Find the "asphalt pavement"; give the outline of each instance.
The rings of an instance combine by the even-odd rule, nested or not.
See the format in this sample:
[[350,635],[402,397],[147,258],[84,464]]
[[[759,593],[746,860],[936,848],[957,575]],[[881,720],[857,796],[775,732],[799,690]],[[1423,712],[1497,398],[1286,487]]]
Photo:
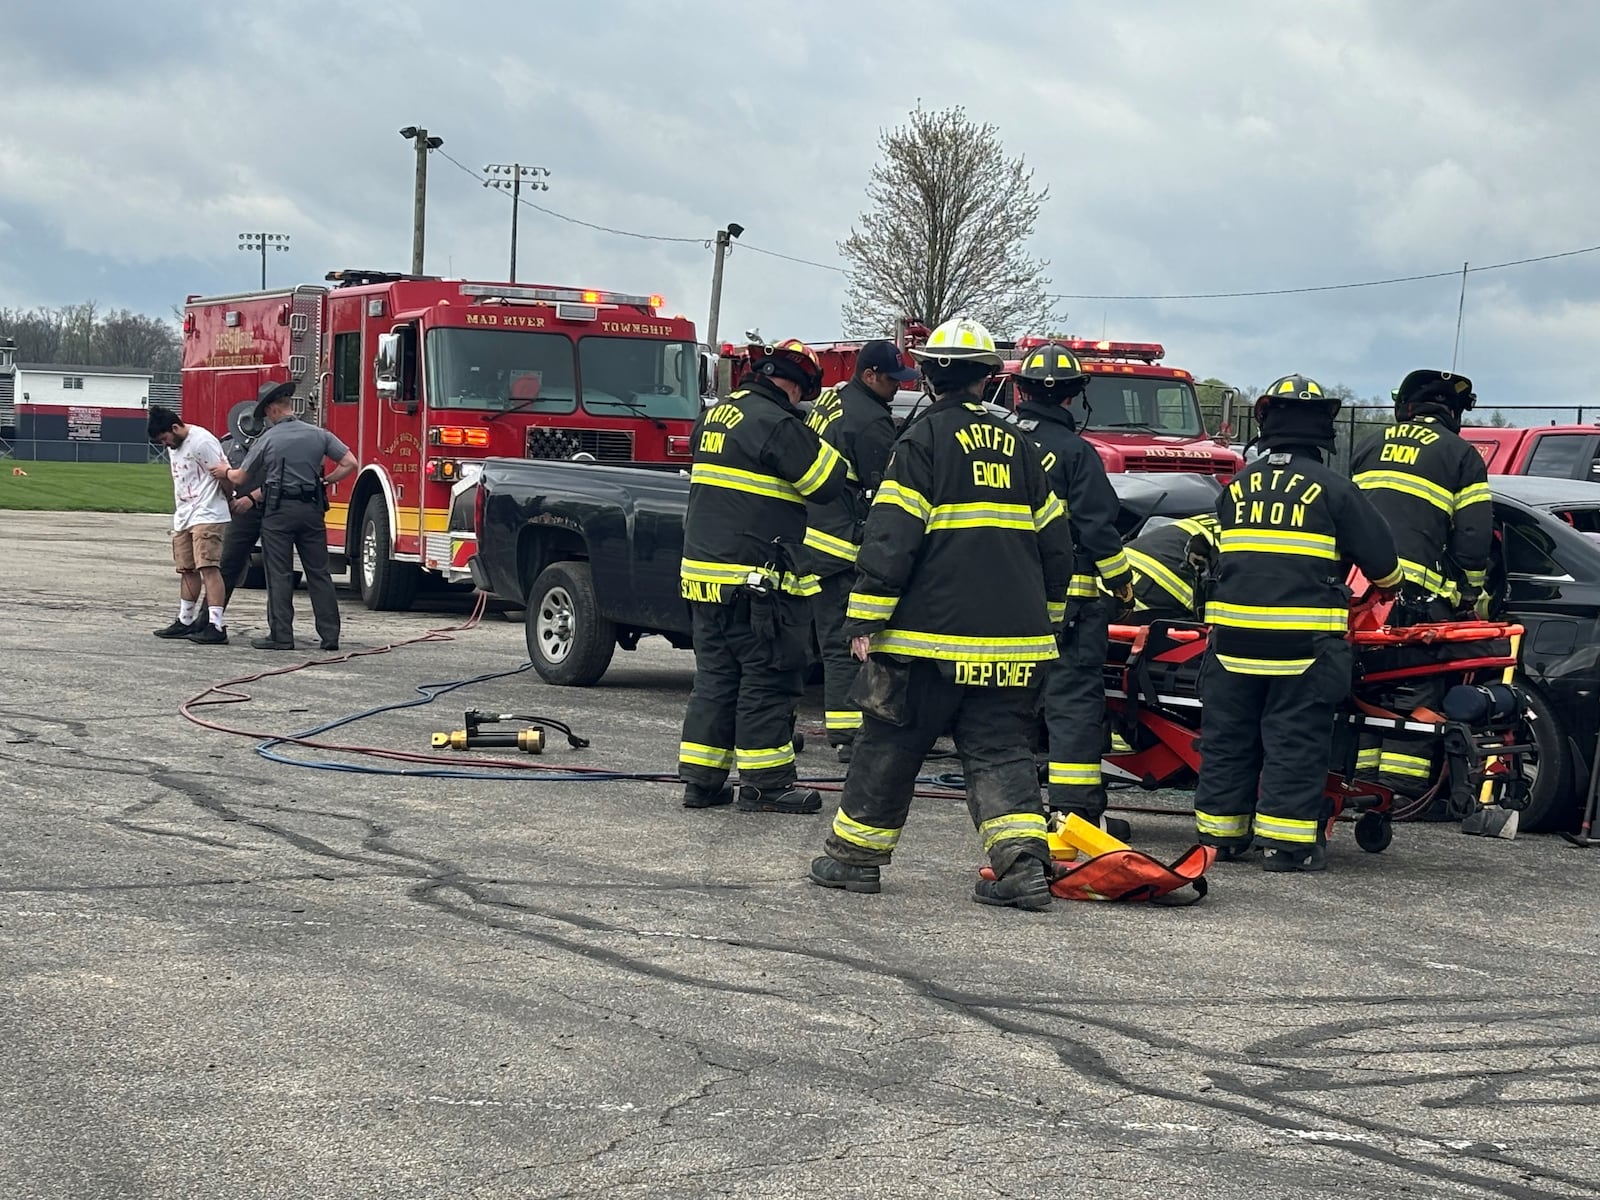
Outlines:
[[[1593,901],[1600,857],[1549,838],[1473,840],[1446,826],[1402,826],[1386,854],[1365,855],[1342,829],[1326,876],[1265,876],[1256,865],[1219,865],[1207,900],[1189,909],[1059,902],[1048,915],[986,908],[969,899],[980,855],[958,797],[920,798],[880,896],[827,893],[804,880],[835,804],[812,817],[682,810],[676,787],[654,782],[436,779],[311,769],[262,758],[260,741],[416,695],[414,687],[514,669],[526,659],[521,624],[500,614],[438,640],[239,685],[250,701],[199,710],[259,736],[227,736],[189,723],[177,706],[214,682],[319,657],[302,591],[297,656],[252,651],[247,638],[264,632],[264,593],[237,594],[225,648],[161,642],[150,633],[172,619],[176,595],[162,517],[2,513],[0,532],[0,1194],[9,1197],[1023,1197],[1578,1197],[1600,1193],[1600,982]],[[591,690],[552,689],[525,671],[329,732],[325,740],[421,752],[468,707],[556,717],[593,742],[585,751],[554,744],[536,764],[671,773],[692,657],[648,641]],[[372,614],[344,592],[345,652],[378,647],[461,621],[464,599],[405,614]],[[1193,841],[1181,815],[1134,817],[1139,845],[1170,860]],[[813,745],[801,758],[806,776],[838,778],[831,754]],[[350,754],[280,745],[283,758],[351,765]]]

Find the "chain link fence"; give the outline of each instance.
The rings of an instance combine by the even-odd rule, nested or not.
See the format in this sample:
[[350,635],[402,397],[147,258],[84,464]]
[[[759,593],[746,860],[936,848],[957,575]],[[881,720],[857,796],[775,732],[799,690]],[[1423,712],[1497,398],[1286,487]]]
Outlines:
[[166,450],[162,447],[148,443],[103,442],[87,440],[0,439],[0,459],[8,458],[23,461],[75,462],[88,463],[124,463],[147,464],[166,460]]

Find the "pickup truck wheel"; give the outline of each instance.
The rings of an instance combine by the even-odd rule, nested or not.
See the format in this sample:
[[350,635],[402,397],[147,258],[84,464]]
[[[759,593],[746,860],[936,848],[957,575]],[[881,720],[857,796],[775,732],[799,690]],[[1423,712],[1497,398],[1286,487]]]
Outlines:
[[1533,714],[1532,731],[1537,754],[1529,759],[1525,768],[1530,778],[1530,800],[1519,820],[1520,828],[1531,832],[1555,830],[1570,823],[1576,798],[1573,781],[1573,765],[1567,730],[1561,716],[1542,691],[1522,679],[1521,683]]
[[537,673],[549,684],[582,687],[594,685],[605,673],[616,649],[616,626],[601,615],[589,565],[583,562],[561,562],[544,569],[528,591],[525,615],[525,631],[528,653]]
[[367,608],[376,611],[404,611],[410,608],[416,594],[420,573],[414,564],[393,562],[386,503],[382,495],[374,495],[367,501],[355,542],[355,554],[351,573],[356,587]]

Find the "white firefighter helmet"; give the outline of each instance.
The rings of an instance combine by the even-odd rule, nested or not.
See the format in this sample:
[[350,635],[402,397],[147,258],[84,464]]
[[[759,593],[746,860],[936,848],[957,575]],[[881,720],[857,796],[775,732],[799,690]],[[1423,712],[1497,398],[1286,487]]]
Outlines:
[[946,366],[961,362],[1000,370],[1005,362],[998,351],[993,336],[980,322],[965,316],[955,316],[933,330],[925,343],[911,350],[912,355],[920,361]]

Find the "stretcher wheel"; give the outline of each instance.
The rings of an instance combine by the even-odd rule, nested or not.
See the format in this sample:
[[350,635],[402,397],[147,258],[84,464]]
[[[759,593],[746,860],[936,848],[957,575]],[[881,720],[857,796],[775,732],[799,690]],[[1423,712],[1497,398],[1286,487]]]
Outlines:
[[1355,840],[1360,848],[1370,853],[1380,853],[1388,847],[1392,840],[1392,823],[1387,813],[1369,812],[1364,814],[1356,821],[1354,831]]

